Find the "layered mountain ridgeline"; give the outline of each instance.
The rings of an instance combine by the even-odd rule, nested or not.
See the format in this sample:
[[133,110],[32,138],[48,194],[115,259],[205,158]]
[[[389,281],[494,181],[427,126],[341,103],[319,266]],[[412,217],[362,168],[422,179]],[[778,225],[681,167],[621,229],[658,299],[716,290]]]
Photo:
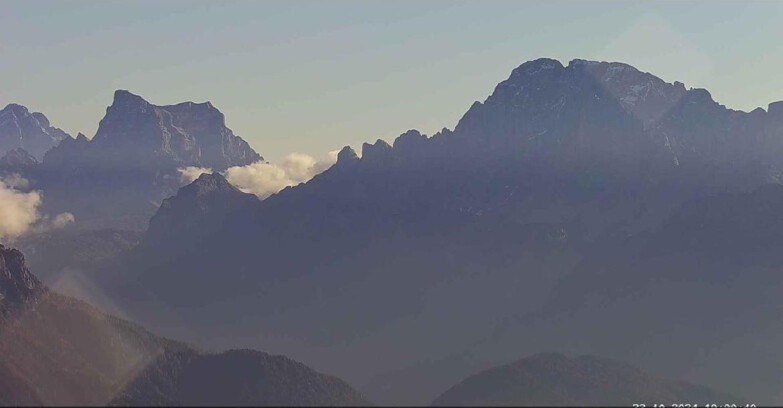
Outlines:
[[203,354],[186,345],[158,337],[130,322],[107,315],[86,304],[50,291],[30,273],[20,252],[0,246],[0,392],[0,402],[4,405],[316,405],[367,405],[367,400],[343,381],[317,372],[288,358],[249,350],[231,351],[219,354]]
[[62,141],[72,137],[58,128],[51,126],[48,119],[40,112],[30,112],[26,107],[15,104],[10,104],[0,111],[0,157],[15,149],[23,149],[39,161],[43,159],[45,152],[56,146]]
[[42,162],[30,176],[45,193],[44,210],[53,213],[68,211],[75,215],[78,227],[83,229],[116,228],[143,231],[162,200],[175,193],[181,183],[177,168],[189,166],[205,167],[221,171],[229,167],[249,164],[262,159],[248,144],[226,127],[224,115],[209,102],[201,103],[186,102],[169,106],[156,106],[127,91],[120,90],[115,92],[113,103],[107,110],[93,139],[89,139],[81,134],[74,139],[68,139],[47,153]]
[[433,401],[433,406],[631,406],[635,404],[673,404],[699,401],[703,404],[716,403],[744,403],[745,401],[725,393],[717,392],[707,387],[695,385],[685,382],[668,380],[651,375],[636,367],[609,359],[590,356],[582,356],[570,358],[558,353],[547,353],[529,356],[510,364],[489,369],[469,377],[445,392]]
[[[382,141],[363,145],[361,159],[350,148],[342,149],[334,166],[310,181],[243,208],[208,207],[221,221],[196,234],[151,226],[150,231],[171,232],[145,236],[138,251],[122,261],[106,286],[129,306],[130,313],[155,328],[172,331],[171,318],[188,330],[172,332],[221,345],[211,329],[219,324],[225,336],[235,335],[298,358],[360,383],[380,403],[421,403],[432,399],[447,377],[468,374],[474,365],[505,360],[519,352],[519,316],[528,316],[548,303],[553,289],[585,258],[608,243],[658,228],[685,202],[722,191],[745,191],[778,178],[781,166],[780,146],[783,141],[783,103],[749,113],[730,110],[713,101],[706,91],[668,83],[624,64],[575,60],[565,66],[554,60],[542,59],[522,64],[482,103],[474,103],[452,132],[446,129],[431,137],[409,130],[390,145]],[[688,362],[675,352],[655,356],[687,376]],[[559,337],[553,333],[524,339],[534,352]],[[596,353],[638,362],[645,358],[602,349],[598,344]],[[433,365],[427,376],[412,370],[423,361],[449,361]],[[631,336],[624,351],[644,344],[641,336]],[[211,216],[199,211],[196,219],[176,223],[192,225]],[[765,384],[757,395],[773,398],[774,389]],[[726,378],[705,372],[706,384]],[[734,380],[747,386],[753,381],[734,376]],[[727,363],[729,354],[714,360]],[[227,323],[226,316],[243,317]],[[585,334],[574,331],[573,340]]]

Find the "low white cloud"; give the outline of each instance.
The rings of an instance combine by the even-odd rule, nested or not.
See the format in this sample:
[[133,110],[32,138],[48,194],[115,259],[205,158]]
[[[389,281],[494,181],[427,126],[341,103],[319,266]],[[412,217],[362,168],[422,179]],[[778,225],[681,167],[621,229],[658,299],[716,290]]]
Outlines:
[[289,186],[293,186],[306,181],[329,168],[337,159],[337,151],[329,152],[328,157],[320,160],[308,155],[299,153],[293,153],[286,156],[277,164],[262,162],[258,162],[245,166],[230,167],[225,173],[226,179],[233,185],[245,192],[254,194],[261,198],[265,198]]
[[11,241],[28,232],[41,232],[53,229],[62,228],[76,221],[72,213],[60,213],[50,220],[48,216],[41,216],[39,209],[43,201],[43,194],[38,191],[27,191],[30,187],[30,182],[17,174],[0,178],[0,241]]
[[209,174],[212,173],[212,169],[200,167],[188,166],[189,167],[179,168],[178,171],[180,175],[180,179],[183,184],[189,184],[196,180],[200,175],[205,173]]
[[[318,159],[309,155],[298,153],[292,153],[284,157],[277,163],[259,161],[249,165],[231,167],[222,173],[231,184],[245,192],[254,194],[261,198],[265,198],[289,186],[293,186],[309,180],[316,175],[324,171],[336,162],[339,150],[329,151],[326,158]],[[214,172],[209,168],[191,166],[178,169],[180,180],[183,184],[189,184],[196,180],[201,174]]]
[[16,175],[0,179],[0,239],[5,240],[12,240],[26,232],[35,223],[39,216],[38,209],[42,202],[42,196],[40,192],[36,191],[24,192],[21,186],[29,186],[28,181]]
[[257,162],[250,165],[229,168],[226,172],[226,179],[233,185],[245,192],[251,193],[263,198],[275,193],[288,186],[295,185],[295,183],[286,173],[284,169],[278,166],[263,162]]

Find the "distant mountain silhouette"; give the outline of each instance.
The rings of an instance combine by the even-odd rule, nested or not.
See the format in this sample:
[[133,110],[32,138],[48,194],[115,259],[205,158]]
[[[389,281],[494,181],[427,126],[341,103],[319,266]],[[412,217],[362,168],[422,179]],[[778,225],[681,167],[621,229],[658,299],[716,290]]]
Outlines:
[[[553,59],[539,59],[519,65],[484,102],[474,102],[453,130],[445,129],[429,138],[412,129],[389,144],[381,140],[363,145],[360,158],[349,146],[341,151],[336,164],[308,182],[247,205],[210,204],[202,211],[160,209],[138,249],[117,260],[110,274],[98,274],[102,284],[136,318],[171,335],[192,335],[225,347],[212,333],[218,324],[225,337],[255,338],[269,350],[304,359],[361,385],[379,403],[420,403],[431,400],[447,378],[468,374],[476,364],[506,360],[526,341],[532,353],[553,342],[590,354],[606,355],[635,363],[653,358],[630,352],[645,345],[656,331],[641,327],[614,342],[578,332],[586,327],[550,320],[547,335],[529,336],[525,324],[544,324],[534,319],[546,315],[552,298],[596,251],[613,261],[612,244],[662,229],[686,203],[721,193],[742,193],[780,180],[783,169],[783,102],[747,113],[731,110],[715,102],[707,91],[668,83],[625,64],[573,60],[566,66]],[[702,370],[705,384],[735,384],[737,390],[771,400],[777,397],[775,385],[727,370]],[[694,364],[677,351],[693,348],[696,337],[668,338],[654,359],[686,378]],[[743,343],[728,336],[715,336],[711,365],[731,365],[738,354],[720,351]],[[622,286],[601,279],[606,288],[595,288],[589,279],[582,282],[584,292],[625,293]],[[194,195],[174,198],[178,208],[202,208]],[[673,311],[678,305],[647,302],[645,308]],[[702,303],[693,313],[709,316],[709,303]],[[192,333],[178,332],[171,323],[172,316]],[[433,362],[427,375],[414,369],[424,362]],[[762,352],[744,351],[748,361],[757,361]],[[775,313],[769,307],[760,316],[768,322]],[[693,276],[709,275],[709,269],[697,267]],[[241,323],[226,317],[242,315]],[[656,327],[666,333],[664,320]]]
[[717,392],[709,388],[678,381],[667,380],[651,375],[636,367],[609,359],[590,356],[582,356],[570,358],[558,353],[546,353],[527,357],[510,364],[486,370],[469,377],[445,392],[432,402],[434,406],[631,406],[635,404],[676,404],[685,401],[717,401],[738,404],[744,401],[725,393]]
[[117,90],[112,105],[108,107],[93,140],[82,138],[50,152],[44,160],[44,165],[56,167],[67,165],[75,167],[102,168],[109,170],[121,170],[129,168],[158,169],[174,166],[199,166],[223,170],[229,167],[253,163],[261,158],[245,141],[235,135],[225,125],[224,115],[209,102],[201,103],[186,102],[168,106],[157,106],[149,103],[139,96],[124,90]]
[[76,216],[76,227],[84,229],[114,228],[145,231],[149,219],[163,199],[175,193],[180,185],[179,168],[190,166],[206,167],[221,171],[229,167],[249,164],[262,159],[248,144],[226,127],[224,115],[209,102],[201,103],[186,102],[169,106],[156,106],[127,91],[118,90],[100,123],[97,133],[91,140],[80,133],[75,139],[68,139],[46,154],[40,166],[31,175],[46,194],[45,210],[54,213],[68,211]]
[[[153,248],[161,246],[167,247],[169,256],[175,256],[182,251],[192,248],[199,238],[220,228],[225,219],[231,212],[250,208],[260,201],[255,195],[244,193],[232,185],[219,173],[208,174],[204,173],[192,183],[179,189],[176,195],[165,200],[150,222],[150,228],[146,233],[142,248]],[[178,248],[172,248],[175,244]]]
[[[712,292],[722,286],[731,286],[743,277],[743,270],[750,268],[758,269],[753,274],[778,274],[777,267],[783,263],[783,255],[776,250],[783,242],[783,216],[778,212],[783,206],[783,185],[769,184],[746,193],[720,193],[687,202],[655,230],[606,242],[592,254],[586,258],[568,278],[561,281],[551,304],[554,310],[578,309],[592,303],[632,296],[664,281],[686,283],[693,282],[709,283]],[[733,286],[734,295],[752,296],[739,293],[740,287]]]
[[107,404],[164,405],[367,405],[368,401],[344,382],[334,377],[324,375],[285,357],[247,350],[226,352],[219,354],[203,354],[186,345],[158,337],[130,322],[107,315],[84,303],[50,291],[30,273],[20,252],[0,245],[0,391],[0,402],[4,405],[103,405]]
[[0,111],[0,157],[12,150],[23,149],[39,161],[43,159],[45,152],[58,145],[62,141],[72,137],[60,129],[51,126],[48,119],[40,112],[30,112],[26,107],[16,104],[10,104]]

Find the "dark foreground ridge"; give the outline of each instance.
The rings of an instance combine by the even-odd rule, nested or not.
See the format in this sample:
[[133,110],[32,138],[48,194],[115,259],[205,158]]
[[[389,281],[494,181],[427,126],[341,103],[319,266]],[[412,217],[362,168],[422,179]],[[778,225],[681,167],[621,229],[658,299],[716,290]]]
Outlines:
[[87,304],[49,291],[30,273],[20,251],[0,246],[0,405],[131,405],[135,406],[172,405],[321,406],[367,405],[369,401],[339,378],[318,373],[306,366],[288,358],[250,350],[233,350],[218,354],[201,353],[184,344],[161,338],[128,321],[104,314]]

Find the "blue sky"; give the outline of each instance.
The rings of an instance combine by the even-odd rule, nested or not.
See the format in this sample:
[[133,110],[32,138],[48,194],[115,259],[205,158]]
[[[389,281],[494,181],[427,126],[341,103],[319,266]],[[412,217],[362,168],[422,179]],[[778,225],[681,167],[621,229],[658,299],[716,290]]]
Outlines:
[[393,138],[412,127],[431,134],[443,127],[453,127],[474,100],[483,100],[512,69],[527,60],[545,56],[566,62],[579,58],[626,62],[669,81],[680,80],[688,87],[707,87],[715,99],[731,108],[749,110],[783,98],[783,2],[565,1],[280,1],[29,1],[0,0],[0,106],[14,101],[46,114],[53,124],[75,135],[79,130],[92,137],[115,89],[127,89],[156,104],[209,100],[226,115],[227,125],[271,161],[294,151],[319,156],[348,144],[358,149],[361,142]]

